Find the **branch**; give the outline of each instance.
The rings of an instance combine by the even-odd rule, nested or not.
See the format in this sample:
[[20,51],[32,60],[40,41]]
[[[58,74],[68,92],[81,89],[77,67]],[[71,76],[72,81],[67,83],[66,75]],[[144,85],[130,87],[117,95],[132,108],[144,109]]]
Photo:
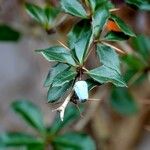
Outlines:
[[67,97],[64,101],[61,106],[60,106],[56,109],[52,110],[54,111],[58,111],[60,114],[60,118],[62,122],[64,120],[64,116],[65,110],[67,106],[70,101],[71,98],[73,94],[73,90]]

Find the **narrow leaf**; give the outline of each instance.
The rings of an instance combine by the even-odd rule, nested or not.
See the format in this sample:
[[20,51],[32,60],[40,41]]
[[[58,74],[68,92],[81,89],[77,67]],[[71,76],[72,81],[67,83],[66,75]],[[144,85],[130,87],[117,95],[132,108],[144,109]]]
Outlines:
[[0,135],[0,147],[14,147],[23,146],[27,146],[32,145],[32,146],[36,145],[40,146],[44,144],[44,141],[42,139],[38,139],[28,134],[22,133],[16,133],[10,132],[12,133],[4,133]]
[[125,0],[126,3],[132,6],[134,6],[142,10],[146,11],[150,11],[150,1],[148,0]]
[[45,130],[45,128],[43,122],[43,117],[41,112],[37,106],[36,106],[32,103],[28,101],[24,100],[18,100],[20,101],[16,101],[12,103],[12,107],[16,113],[18,113],[28,124],[42,132],[46,131]]
[[92,12],[94,12],[96,7],[97,1],[98,0],[88,0],[89,3],[91,8]]
[[88,33],[81,37],[75,44],[75,52],[77,57],[80,64],[83,64],[84,60],[84,57],[88,49],[89,42],[91,34],[91,32],[88,32]]
[[46,20],[44,12],[42,8],[36,5],[30,3],[26,3],[26,5],[25,5],[27,13],[34,19],[40,23],[43,24]]
[[70,87],[71,87],[72,83],[73,82],[69,82],[65,83],[63,86],[51,87],[49,89],[47,95],[48,102],[52,103],[57,101],[62,97],[63,97]]
[[59,62],[66,63],[70,64],[74,66],[75,64],[75,62],[71,55],[69,51],[63,47],[59,46],[55,46],[48,48],[44,50],[36,50],[36,51],[41,53],[44,57],[46,59],[49,61],[55,61]]
[[44,150],[45,149],[45,145],[43,144],[44,145],[33,144],[35,145],[27,146],[27,150]]
[[106,23],[109,16],[109,10],[108,12],[107,8],[103,7],[101,7],[97,9],[94,14],[92,20],[92,29],[93,27],[92,31],[93,29],[93,33],[95,36],[99,36],[98,35],[102,30],[105,24]]
[[45,14],[47,18],[48,23],[52,24],[54,20],[57,16],[60,11],[58,10],[60,9],[50,6],[48,7],[46,7],[45,10]]
[[54,147],[55,148],[57,149],[58,148],[62,150],[67,150],[65,149],[72,150],[96,150],[96,147],[94,142],[92,138],[86,134],[80,133],[76,133],[72,132],[74,133],[69,133],[59,136],[54,139],[52,143]]
[[48,29],[52,28],[55,24],[55,20],[58,15],[60,11],[59,9],[51,6],[49,6],[45,8],[44,11],[46,18],[47,22],[46,20],[46,29]]
[[115,32],[111,31],[109,32],[105,35],[104,40],[111,41],[122,41],[130,39],[129,38],[129,36],[124,34],[123,32]]
[[88,85],[88,89],[89,91],[93,89],[97,86],[98,86],[102,85],[100,83],[96,81],[91,78],[87,79],[86,81]]
[[67,70],[69,69],[64,70],[61,74],[59,74],[56,76],[52,86],[54,87],[55,86],[62,86],[66,83],[70,82],[71,80],[75,79],[75,77],[77,74],[76,70],[75,70],[71,68],[72,69]]
[[100,44],[96,46],[98,47],[97,48],[96,50],[99,57],[101,63],[105,66],[115,70],[119,73],[120,73],[120,63],[118,55],[115,51],[115,50],[110,47],[105,45]]
[[75,25],[71,30],[68,35],[68,44],[71,49],[73,49],[75,47],[75,43],[82,37],[87,36],[85,35],[91,31],[91,26],[89,21],[87,20],[82,20],[76,24]]
[[87,72],[88,75],[95,80],[100,83],[106,83],[110,82],[119,87],[123,87],[126,86],[126,85],[121,76],[116,70],[109,68],[103,65],[104,66],[99,67],[89,71],[90,72]]
[[115,5],[111,2],[113,1],[107,0],[96,0],[96,8],[101,7],[105,7],[109,9],[109,10],[115,8]]
[[136,36],[130,28],[131,27],[128,27],[126,23],[118,17],[115,15],[111,14],[110,18],[115,22],[124,34],[132,37],[132,36],[135,37]]
[[53,67],[51,67],[49,71],[45,81],[44,86],[50,86],[53,82],[54,78],[59,74],[60,74],[66,69],[69,67],[67,64],[57,63],[59,64],[57,64]]
[[70,14],[76,16],[83,18],[87,18],[87,15],[85,10],[81,4],[78,0],[61,0],[61,4],[62,8],[65,12]]

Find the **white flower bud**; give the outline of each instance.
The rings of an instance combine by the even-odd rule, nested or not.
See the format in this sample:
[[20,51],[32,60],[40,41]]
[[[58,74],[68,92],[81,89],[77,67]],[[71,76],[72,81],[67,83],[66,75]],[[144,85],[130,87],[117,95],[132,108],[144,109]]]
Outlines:
[[88,94],[88,86],[86,82],[84,81],[77,81],[74,86],[74,90],[80,101],[82,102],[86,101],[89,97]]

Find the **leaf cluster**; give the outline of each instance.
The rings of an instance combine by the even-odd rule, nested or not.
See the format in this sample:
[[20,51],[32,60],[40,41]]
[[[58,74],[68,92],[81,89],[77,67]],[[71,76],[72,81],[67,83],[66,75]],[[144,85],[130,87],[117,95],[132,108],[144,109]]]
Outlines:
[[[67,45],[62,44],[60,45],[52,46],[46,49],[36,50],[38,53],[42,54],[44,58],[50,62],[56,62],[57,64],[52,67],[48,73],[46,80],[44,84],[45,86],[49,87],[48,94],[48,102],[55,102],[59,100],[71,89],[73,89],[74,82],[80,79],[81,80],[85,76],[95,84],[95,86],[103,84],[107,83],[111,83],[117,86],[121,87],[125,87],[126,85],[122,78],[120,68],[120,64],[119,57],[115,50],[112,46],[105,43],[111,41],[120,41],[120,39],[125,40],[129,37],[135,36],[135,35],[130,28],[122,19],[115,15],[111,13],[110,9],[115,7],[107,0],[101,2],[97,1],[87,1],[84,6],[80,1],[76,0],[71,1],[69,0],[62,0],[60,1],[62,12],[68,13],[68,14],[79,18],[79,21],[73,26],[71,30],[68,34],[68,40]],[[86,63],[90,56],[91,51],[95,51],[100,63],[99,62],[100,66],[91,70],[86,67]],[[38,21],[45,20],[41,18],[41,14],[43,14],[40,9],[35,9],[32,11],[28,8],[33,8],[32,4],[27,4],[26,10],[31,13],[29,14]],[[111,31],[107,31],[105,35],[102,34],[109,20],[113,20],[120,30],[120,32],[118,33]],[[54,13],[52,11],[49,15]]]
[[37,134],[30,133],[24,132],[9,132],[1,133],[0,136],[0,149],[11,148],[9,147],[16,148],[23,148],[26,150],[43,150],[48,149],[50,145],[52,146],[54,150],[64,150],[68,149],[73,150],[79,150],[77,149],[83,150],[87,149],[88,150],[96,150],[95,144],[92,138],[88,135],[84,133],[79,132],[79,133],[71,131],[71,132],[62,133],[62,131],[65,127],[70,125],[76,120],[78,116],[78,112],[76,108],[71,106],[70,105],[70,109],[67,110],[66,113],[63,123],[58,118],[57,116],[54,120],[54,121],[50,127],[45,125],[43,120],[43,116],[41,110],[35,105],[29,101],[25,100],[18,100],[12,103],[12,108],[24,121],[26,123],[32,127],[37,133]]

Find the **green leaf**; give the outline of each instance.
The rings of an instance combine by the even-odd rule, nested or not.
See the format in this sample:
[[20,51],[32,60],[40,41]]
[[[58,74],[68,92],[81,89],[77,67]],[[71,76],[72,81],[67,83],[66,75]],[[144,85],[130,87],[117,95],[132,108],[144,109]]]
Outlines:
[[98,86],[102,85],[100,83],[96,81],[91,78],[90,78],[86,80],[86,82],[88,85],[88,89],[89,91],[93,89],[97,86]]
[[95,10],[96,9],[100,7],[104,7],[104,6],[108,8],[109,9],[116,7],[110,2],[112,1],[104,0],[88,0],[89,3],[92,11],[94,14]]
[[150,11],[150,1],[148,0],[125,0],[126,3],[132,6],[134,6],[142,10],[146,11]]
[[13,132],[15,133],[11,132],[13,133],[6,133],[0,134],[0,147],[12,147],[27,146],[32,145],[32,146],[36,145],[40,146],[44,144],[44,141],[42,139],[38,139],[28,134],[22,133],[17,133]]
[[68,44],[71,50],[72,49],[75,47],[75,43],[82,37],[86,36],[87,33],[91,32],[91,25],[89,21],[87,20],[81,20],[81,21],[74,25],[70,32],[69,31],[68,38]]
[[131,54],[127,54],[129,55],[122,56],[122,60],[129,66],[127,67],[133,70],[139,71],[145,68],[146,67],[143,61],[139,58],[138,57]]
[[49,89],[47,95],[48,102],[52,103],[57,101],[62,97],[63,97],[70,87],[71,87],[72,83],[73,82],[69,82],[65,83],[63,86],[51,87]]
[[109,12],[106,7],[101,7],[97,9],[94,14],[92,20],[92,26],[93,34],[97,37],[102,30],[104,26],[107,21],[107,20],[109,17]]
[[87,72],[88,75],[96,81],[102,84],[102,83],[106,83],[110,82],[119,87],[123,87],[127,85],[126,84],[123,80],[120,74],[115,70],[107,67],[103,65],[104,66],[99,67],[89,71],[90,72]]
[[39,146],[41,145],[30,145],[32,146],[28,146],[27,149],[28,150],[45,150],[45,146],[43,145]]
[[63,86],[64,84],[69,82],[74,79],[75,79],[75,78],[77,74],[76,70],[75,70],[72,68],[71,67],[68,71],[68,69],[64,70],[61,74],[58,74],[55,78],[53,82],[53,85],[51,86],[55,87],[53,86],[58,87],[56,86],[60,87],[58,86]]
[[97,1],[98,0],[88,0],[89,3],[92,10],[92,12],[94,12],[96,7]]
[[75,44],[75,52],[78,60],[80,64],[83,64],[84,60],[84,57],[87,52],[89,44],[89,41],[91,36],[91,32],[88,32],[88,33],[81,37]]
[[63,122],[61,121],[59,116],[57,115],[55,119],[48,132],[52,135],[55,134],[57,134],[62,128],[66,127],[75,121],[79,116],[79,112],[77,108],[73,105],[69,105],[71,106],[68,106],[65,112],[65,114]]
[[42,24],[44,24],[46,21],[46,16],[45,18],[44,10],[40,7],[36,5],[30,3],[26,3],[26,5],[25,5],[27,13],[34,19],[38,22]]
[[37,129],[41,132],[45,132],[45,128],[43,122],[43,117],[41,112],[37,106],[36,106],[32,103],[28,101],[24,100],[19,100],[14,102],[13,101],[12,106],[13,110],[17,113],[30,125],[36,129]]
[[86,134],[80,133],[76,133],[72,132],[74,133],[67,133],[63,135],[59,136],[54,139],[52,143],[54,147],[54,149],[59,150],[57,149],[62,150],[96,150],[96,147],[94,142],[92,138]]
[[50,86],[53,82],[54,78],[59,74],[60,74],[66,69],[69,67],[67,64],[58,63],[53,67],[51,67],[49,71],[45,81],[44,86]]
[[109,9],[115,8],[115,5],[109,0],[96,0],[96,8],[104,6],[108,8]]
[[47,21],[46,25],[47,23],[46,28],[49,29],[55,25],[55,20],[60,11],[59,9],[51,6],[49,6],[44,9],[44,10]]
[[10,41],[14,42],[18,41],[20,37],[20,33],[16,30],[7,25],[4,24],[0,24],[0,41],[6,41],[6,42]]
[[51,6],[47,6],[46,8],[42,8],[36,5],[30,3],[26,3],[26,9],[29,15],[43,26],[46,30],[50,30],[55,24],[55,20],[60,11],[59,9]]
[[131,44],[135,50],[141,54],[144,60],[145,61],[149,61],[150,55],[150,37],[144,35],[140,35],[135,38],[132,38]]
[[115,32],[111,31],[109,32],[105,35],[104,40],[111,41],[122,41],[130,39],[129,38],[129,36],[124,34],[123,32]]
[[122,115],[128,115],[126,116],[132,115],[138,112],[138,108],[137,104],[126,88],[114,88],[112,91],[110,102],[111,105],[113,109]]
[[115,50],[108,46],[102,44],[98,44],[97,47],[97,49],[96,50],[101,63],[105,66],[115,70],[120,74],[120,63],[118,55],[115,51]]
[[47,59],[49,61],[55,61],[69,64],[75,66],[75,62],[71,55],[69,51],[63,47],[59,46],[54,46],[49,48],[48,48],[44,50],[36,50],[36,51],[41,53],[45,59]]
[[115,15],[111,14],[110,19],[112,19],[118,26],[124,34],[132,37],[132,36],[135,37],[136,36],[130,28],[130,27],[127,26],[125,22]]
[[85,10],[81,4],[78,0],[61,0],[61,5],[63,10],[67,13],[72,14],[70,15],[77,16],[83,18],[88,18],[87,15],[86,11]]

